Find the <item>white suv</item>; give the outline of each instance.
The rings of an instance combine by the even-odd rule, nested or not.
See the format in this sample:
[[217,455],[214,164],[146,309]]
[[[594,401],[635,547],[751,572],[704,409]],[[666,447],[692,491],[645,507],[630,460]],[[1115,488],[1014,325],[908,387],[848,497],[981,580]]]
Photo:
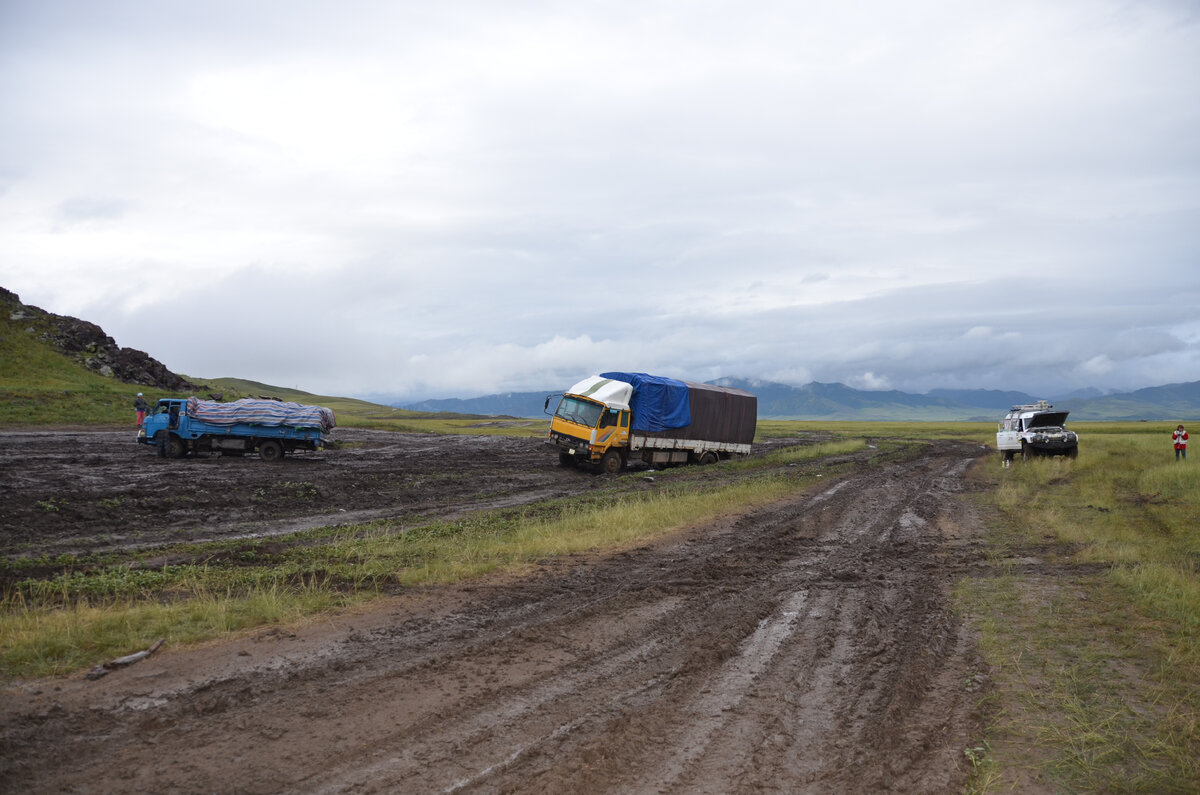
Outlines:
[[997,436],[997,445],[1007,465],[1019,451],[1023,460],[1039,455],[1061,455],[1075,458],[1078,451],[1078,435],[1064,428],[1068,411],[1056,411],[1045,399],[1034,403],[1014,406],[999,425]]

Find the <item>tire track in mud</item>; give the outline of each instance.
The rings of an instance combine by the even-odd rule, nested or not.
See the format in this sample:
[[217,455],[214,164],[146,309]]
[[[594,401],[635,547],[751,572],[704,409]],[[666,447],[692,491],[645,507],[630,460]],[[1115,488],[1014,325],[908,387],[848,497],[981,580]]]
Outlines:
[[[944,446],[925,450],[911,460],[864,466],[822,488],[751,513],[705,525],[666,542],[604,558],[550,563],[539,577],[487,587],[423,592],[429,603],[401,600],[387,612],[346,619],[357,628],[178,655],[183,663],[91,691],[76,686],[40,715],[30,705],[4,728],[8,750],[24,753],[57,735],[63,766],[43,777],[34,772],[38,754],[10,772],[30,790],[92,788],[344,792],[618,791],[627,792],[722,792],[770,790],[794,792],[933,791],[961,789],[966,773],[962,752],[979,735],[973,695],[963,685],[976,670],[972,638],[950,608],[947,589],[973,563],[972,515],[957,496],[977,447]],[[222,670],[203,663],[223,651]]]
[[285,460],[267,464],[254,455],[239,457],[212,455],[175,460],[157,459],[152,448],[136,443],[133,431],[0,431],[0,495],[6,507],[0,514],[0,555],[11,557],[88,553],[217,540],[255,539],[322,527],[370,522],[379,519],[452,519],[469,511],[520,505],[571,493],[580,486],[585,474],[563,471],[539,439],[492,436],[451,436],[340,429],[333,449],[286,456]]

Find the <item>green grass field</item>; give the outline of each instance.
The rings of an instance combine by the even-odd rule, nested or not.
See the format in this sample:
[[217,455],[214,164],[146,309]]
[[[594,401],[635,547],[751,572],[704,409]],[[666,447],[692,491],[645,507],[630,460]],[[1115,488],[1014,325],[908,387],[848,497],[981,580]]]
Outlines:
[[1200,792],[1200,471],[1196,462],[1175,463],[1167,424],[1098,423],[1075,425],[1082,437],[1078,460],[1039,459],[1001,470],[997,457],[978,473],[988,488],[978,502],[989,520],[988,553],[998,576],[965,580],[958,589],[962,605],[982,630],[982,647],[998,676],[990,701],[995,717],[988,748],[980,751],[975,785],[980,792],[1019,791],[1033,781],[1049,782],[1052,792]]

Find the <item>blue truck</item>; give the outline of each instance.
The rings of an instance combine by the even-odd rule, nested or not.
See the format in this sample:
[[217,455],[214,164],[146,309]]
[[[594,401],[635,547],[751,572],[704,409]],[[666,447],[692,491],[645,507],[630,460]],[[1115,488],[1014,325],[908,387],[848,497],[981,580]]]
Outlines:
[[328,408],[280,401],[247,399],[224,403],[191,398],[161,398],[138,431],[137,443],[156,446],[161,456],[176,458],[198,453],[219,452],[223,455],[241,456],[255,451],[264,461],[279,461],[288,453],[302,450],[315,451],[324,447],[327,435],[336,425],[334,413]]

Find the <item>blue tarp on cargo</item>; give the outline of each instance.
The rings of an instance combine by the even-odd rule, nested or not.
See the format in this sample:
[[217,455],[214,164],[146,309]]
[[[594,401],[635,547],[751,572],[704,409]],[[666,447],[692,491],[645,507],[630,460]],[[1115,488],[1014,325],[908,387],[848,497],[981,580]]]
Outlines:
[[201,400],[193,396],[187,400],[187,414],[193,418],[217,425],[253,424],[269,426],[281,426],[303,428],[318,428],[327,433],[336,425],[334,412],[325,407],[270,400],[243,399],[228,403]]
[[633,394],[630,404],[632,415],[632,431],[655,432],[688,426],[691,422],[689,388],[683,381],[641,373],[606,372],[599,374],[603,377],[625,382],[633,385]]

